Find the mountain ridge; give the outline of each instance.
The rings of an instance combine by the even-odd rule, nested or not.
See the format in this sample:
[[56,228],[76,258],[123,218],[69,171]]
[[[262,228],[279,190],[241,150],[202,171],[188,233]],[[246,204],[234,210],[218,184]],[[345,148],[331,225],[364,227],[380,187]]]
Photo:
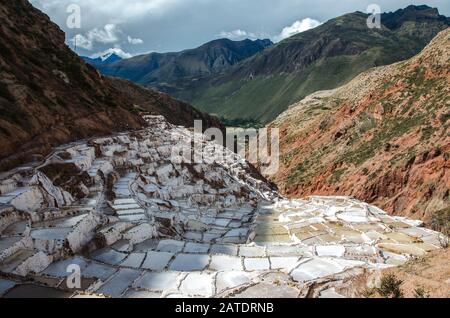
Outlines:
[[220,116],[226,122],[253,122],[258,125],[270,122],[290,105],[317,91],[339,87],[369,68],[389,64],[410,58],[421,51],[437,33],[450,25],[450,18],[440,15],[439,10],[425,5],[417,6],[412,5],[393,12],[388,12],[381,15],[382,29],[368,29],[367,24],[368,14],[360,12],[349,13],[332,19],[317,27],[292,36],[272,45],[266,42],[263,47],[232,63],[226,63],[226,67],[213,70],[203,62],[178,62],[179,55],[202,52],[209,46],[214,45],[215,41],[209,42],[196,49],[164,54],[152,53],[98,67],[101,72],[108,75],[124,78],[169,94],[194,105],[203,111]]
[[273,43],[269,40],[250,40],[234,41],[227,39],[217,39],[204,44],[196,48],[192,49],[184,50],[180,52],[158,53],[150,53],[137,56],[105,65],[98,65],[99,70],[104,74],[123,78],[170,93],[175,89],[171,83],[188,78],[198,77],[220,72],[242,60],[251,56],[268,47]]
[[[330,20],[315,28],[293,36],[266,49],[258,54],[235,65],[224,74],[207,77],[185,84],[185,88],[173,96],[191,103],[205,111],[223,116],[229,119],[255,119],[264,123],[271,121],[291,104],[318,90],[332,89],[344,84],[360,73],[372,67],[389,64],[409,58],[420,52],[437,33],[450,25],[450,19],[439,14],[437,9],[424,6],[413,6],[391,13],[386,13],[382,15],[392,30],[383,25],[381,29],[369,29],[366,24],[368,15],[360,12],[350,13]],[[394,22],[400,25],[393,29]]]

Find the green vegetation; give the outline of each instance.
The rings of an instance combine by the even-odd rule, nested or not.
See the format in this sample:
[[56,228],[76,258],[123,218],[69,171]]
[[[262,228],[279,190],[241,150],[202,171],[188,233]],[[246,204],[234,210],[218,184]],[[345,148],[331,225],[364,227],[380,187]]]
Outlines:
[[[307,184],[315,174],[316,172],[321,170],[323,168],[319,165],[321,164],[321,159],[325,156],[331,151],[333,151],[332,147],[327,148],[319,148],[312,150],[307,159],[302,162],[290,171],[287,180],[287,185],[290,186],[298,185]],[[337,176],[339,176],[340,172],[337,172]]]
[[251,128],[254,128],[259,129],[265,127],[259,122],[254,120],[248,119],[229,119],[222,117],[218,118],[222,123],[224,125],[227,127]]
[[450,153],[446,152],[445,154],[444,152],[444,158],[446,161],[450,160]]
[[262,75],[249,79],[231,78],[221,84],[215,85],[203,85],[191,89],[194,91],[174,93],[176,97],[191,103],[201,110],[212,113],[216,113],[220,116],[229,119],[253,119],[264,124],[273,120],[289,106],[301,100],[310,94],[319,90],[333,89],[349,81],[363,71],[375,65],[374,61],[376,54],[369,53],[356,56],[341,56],[318,60],[301,71],[292,73],[284,73],[273,75]]
[[450,244],[450,207],[435,212],[432,217],[431,221],[431,225],[434,230],[439,232],[443,234],[439,237],[440,243],[443,248],[447,248]]
[[445,113],[447,114],[442,114],[439,118],[439,119],[441,123],[441,124],[445,124],[450,118],[450,113]]
[[401,290],[401,286],[404,282],[400,280],[393,274],[386,274],[381,279],[380,287],[366,288],[363,292],[363,296],[367,298],[372,298],[376,296],[380,296],[386,298],[403,298],[403,293]]
[[358,166],[374,156],[387,142],[395,138],[403,135],[410,131],[414,128],[421,125],[425,119],[424,115],[419,115],[416,117],[398,118],[387,120],[380,129],[375,134],[371,140],[367,142],[363,142],[359,147],[345,154],[341,159],[343,161]]
[[145,112],[145,109],[144,109],[138,105],[132,105],[134,106],[130,109],[130,113],[131,111],[132,113],[137,115],[143,112]]
[[430,298],[430,294],[422,287],[419,287],[415,289],[414,294],[415,298]]
[[311,168],[312,164],[310,160],[306,160],[300,164],[290,172],[287,182],[288,186],[298,185],[305,184],[307,183],[312,175]]
[[334,171],[333,172],[331,178],[330,183],[334,184],[340,182],[342,177],[346,172],[346,169],[339,169]]
[[421,141],[425,141],[429,139],[434,134],[437,129],[434,127],[429,125],[422,128],[422,132]]
[[377,291],[380,296],[387,298],[403,298],[403,294],[401,290],[401,286],[403,283],[403,281],[398,279],[397,278],[394,274],[390,274],[383,276],[381,280],[381,284],[379,288],[377,288]]
[[434,230],[445,234],[450,235],[450,207],[447,207],[447,208],[437,211],[433,214],[431,221],[431,225]]
[[415,71],[408,79],[409,84],[413,84],[417,86],[421,86],[424,84],[425,78],[425,71],[423,67],[417,67]]
[[364,112],[360,120],[360,123],[358,128],[358,132],[361,136],[362,135],[376,128],[377,126],[377,121],[371,115],[366,112]]

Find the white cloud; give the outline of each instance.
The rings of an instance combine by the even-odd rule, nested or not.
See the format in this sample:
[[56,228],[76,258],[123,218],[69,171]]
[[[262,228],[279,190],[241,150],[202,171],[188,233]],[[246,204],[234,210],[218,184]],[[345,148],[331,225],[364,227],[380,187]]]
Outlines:
[[248,39],[252,40],[263,39],[267,39],[271,38],[271,35],[264,32],[252,32],[240,29],[235,29],[237,30],[229,31],[221,31],[218,35],[217,33],[216,37],[225,38],[232,40],[237,41]]
[[[114,24],[120,27],[126,34],[120,46],[125,50],[132,53],[152,51],[167,52],[180,51],[184,49],[196,47],[207,41],[218,37],[222,30],[224,36],[233,38],[254,32],[260,38],[270,38],[274,41],[282,39],[300,30],[291,24],[298,19],[300,27],[303,19],[308,17],[323,22],[349,12],[360,11],[365,12],[368,4],[374,2],[370,0],[350,0],[344,1],[318,0],[312,5],[310,0],[285,0],[279,1],[267,0],[134,0],[28,0],[44,11],[68,34],[68,38],[73,38],[77,33],[86,36],[87,31],[97,28],[102,29],[105,24]],[[376,0],[384,12],[394,11],[411,3],[426,3],[439,8],[441,14],[450,15],[450,0]],[[67,6],[74,3],[81,6],[81,23],[82,29],[72,29],[67,26]],[[141,38],[145,42],[140,45],[134,45],[128,42],[126,35],[136,38]],[[102,44],[98,43],[91,52],[102,51],[114,45]],[[239,29],[243,32],[232,32]],[[286,27],[285,31],[281,32]]]
[[[150,15],[159,16],[172,9],[177,8],[180,4],[184,4],[185,0],[112,0],[105,1],[93,0],[77,0],[76,2],[82,9],[82,13],[86,13],[90,17],[98,16],[105,17],[114,17],[115,21],[122,22],[129,21],[130,18],[137,18]],[[46,11],[57,11],[62,8],[66,8],[69,4],[73,3],[73,0],[30,0],[32,4]]]
[[79,47],[83,48],[87,50],[92,50],[96,43],[107,44],[112,44],[120,42],[123,33],[116,25],[112,24],[107,24],[101,29],[96,28],[89,31],[85,35],[77,34],[73,39],[72,37],[71,42]]
[[116,25],[112,24],[106,24],[103,29],[98,29],[96,28],[92,30],[88,31],[87,36],[90,39],[94,42],[97,42],[105,44],[111,43],[115,43],[119,41],[122,33],[123,32],[119,29],[118,29]]
[[218,35],[223,38],[227,38],[231,40],[241,40],[249,38],[253,39],[257,36],[253,33],[245,31],[246,30],[236,29],[238,30],[228,31],[223,31]]
[[306,19],[296,21],[290,26],[283,28],[283,29],[279,35],[274,38],[275,41],[280,41],[299,33],[303,32],[321,25],[321,22],[318,21],[310,18],[304,18]]
[[93,42],[83,35],[79,34],[78,34],[74,36],[70,41],[74,46],[85,49],[90,51],[91,50],[93,49]]
[[268,36],[267,34],[257,33],[246,31],[241,29],[237,29],[232,31],[222,31],[219,35],[220,37],[227,38],[233,40],[253,39],[252,40],[258,39],[271,38],[274,42],[278,42],[299,33],[304,32],[308,30],[316,27],[322,24],[322,23],[316,20],[309,18],[304,18],[306,19],[296,21],[290,26],[284,27],[280,34],[276,35]]
[[123,59],[131,58],[133,56],[129,53],[125,52],[120,48],[116,48],[118,47],[114,48],[110,48],[102,52],[94,53],[96,54],[91,55],[91,58],[99,58],[97,57],[106,58],[110,56],[108,55],[115,54]]
[[133,38],[129,36],[128,37],[128,43],[134,45],[142,44],[145,42],[141,39],[137,38]]
[[142,44],[145,42],[139,38],[133,38],[124,34],[124,33],[117,25],[113,24],[106,24],[102,29],[96,28],[89,31],[84,34],[78,34],[70,40],[70,42],[78,47],[91,51],[96,47],[96,44],[112,44],[115,46],[120,46],[121,43],[126,43],[134,45]]

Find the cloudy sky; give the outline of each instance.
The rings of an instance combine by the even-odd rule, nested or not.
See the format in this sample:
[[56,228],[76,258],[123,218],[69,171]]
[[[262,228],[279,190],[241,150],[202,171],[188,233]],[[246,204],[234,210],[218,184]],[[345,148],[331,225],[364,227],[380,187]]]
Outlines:
[[[232,39],[257,38],[269,38],[276,42],[295,33],[301,32],[342,14],[355,11],[366,11],[369,4],[376,3],[380,6],[383,12],[392,11],[413,4],[426,4],[439,9],[441,13],[450,16],[450,0],[423,0],[419,1],[409,0],[303,0],[29,0],[33,5],[45,12],[66,32],[67,43],[73,47],[74,37],[77,41],[79,54],[95,56],[108,50],[113,50],[125,57],[150,52],[167,52],[193,48],[211,40],[224,37]],[[77,12],[73,5],[77,5],[80,10],[81,28],[70,28],[77,22],[72,14]]]

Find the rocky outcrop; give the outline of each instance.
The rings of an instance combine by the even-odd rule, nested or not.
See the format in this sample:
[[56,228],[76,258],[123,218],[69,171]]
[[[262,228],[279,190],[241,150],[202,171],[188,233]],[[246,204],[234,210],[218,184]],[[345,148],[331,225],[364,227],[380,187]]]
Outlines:
[[282,167],[274,180],[285,194],[294,197],[316,194],[325,195],[349,195],[374,204],[395,215],[402,215],[430,222],[434,213],[449,206],[450,170],[450,140],[448,135],[449,123],[449,83],[450,28],[439,34],[421,53],[412,59],[385,67],[375,68],[362,74],[346,85],[335,90],[315,93],[292,107],[280,116],[271,126],[281,128]]

